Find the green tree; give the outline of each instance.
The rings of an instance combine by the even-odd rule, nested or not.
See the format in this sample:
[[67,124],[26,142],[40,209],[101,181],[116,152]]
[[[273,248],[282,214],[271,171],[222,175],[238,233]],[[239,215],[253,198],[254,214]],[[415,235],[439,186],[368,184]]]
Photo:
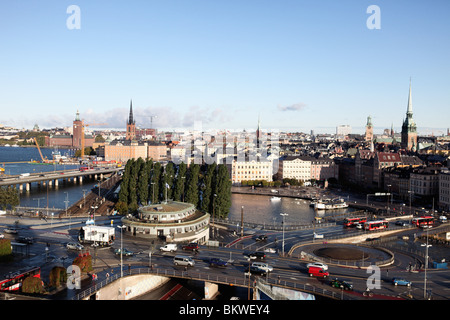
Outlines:
[[186,180],[187,168],[186,164],[183,162],[178,165],[178,167],[176,177],[174,185],[173,195],[173,199],[176,201],[182,201],[184,200],[184,196]]
[[215,178],[213,181],[213,192],[211,196],[211,202],[213,202],[214,210],[214,215],[220,217],[227,217],[231,206],[231,182],[228,170],[225,164],[218,164]]
[[185,201],[192,204],[196,207],[198,206],[199,202],[199,197],[198,180],[200,171],[200,167],[199,165],[192,162],[190,166],[188,171],[188,175],[187,179],[188,179],[186,187],[186,192]]
[[161,164],[159,162],[155,162],[153,165],[153,170],[151,176],[151,180],[149,188],[150,188],[152,197],[152,203],[156,203],[158,202],[160,198],[159,191],[159,185],[160,177],[162,170]]
[[7,187],[1,187],[0,190],[0,207],[4,210],[8,208],[13,209],[20,204],[19,196],[19,192],[18,191],[15,187],[9,186]]
[[204,212],[211,212],[212,214],[213,208],[214,195],[213,192],[213,179],[216,174],[216,170],[217,166],[215,162],[212,164],[205,164],[203,172],[204,172],[202,181],[201,185],[202,199],[200,209]]

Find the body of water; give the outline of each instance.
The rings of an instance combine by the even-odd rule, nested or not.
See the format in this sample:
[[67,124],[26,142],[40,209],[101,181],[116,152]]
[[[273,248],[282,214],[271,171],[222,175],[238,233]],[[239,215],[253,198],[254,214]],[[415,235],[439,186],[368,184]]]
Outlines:
[[[315,216],[323,216],[324,212],[316,212],[313,208],[309,206],[309,201],[301,199],[289,198],[282,198],[278,201],[271,201],[269,196],[259,195],[231,194],[232,205],[228,217],[231,220],[241,221],[241,207],[244,206],[244,221],[265,224],[281,223],[283,218],[279,213],[284,213],[288,214],[285,218],[286,223],[308,224],[312,222]],[[90,180],[85,178],[82,183],[66,182],[64,185],[60,179],[59,187],[53,186],[39,186],[35,183],[32,184],[29,192],[23,190],[20,194],[20,200],[21,206],[32,207],[44,207],[65,209],[65,201],[68,200],[68,207],[77,201],[82,198],[84,193],[87,194],[98,183],[94,180]],[[22,163],[7,163],[10,162],[29,161],[33,159],[41,159],[37,149],[32,147],[0,147],[0,165],[4,166],[6,174],[16,175],[23,173],[36,173],[72,169],[80,167],[75,165],[49,165]],[[50,159],[52,158],[52,149],[42,149],[43,155]],[[353,209],[338,210],[338,212],[343,213]]]
[[[61,179],[58,186],[40,186],[36,183],[31,183],[31,190],[28,192],[24,190],[20,194],[20,202],[21,206],[30,207],[42,207],[57,208],[64,209],[66,205],[65,201],[68,200],[68,206],[70,206],[90,191],[98,182],[84,178],[82,184],[70,182],[62,183]],[[79,168],[79,165],[41,164],[26,163],[33,160],[40,161],[39,151],[34,147],[0,147],[0,166],[5,168],[4,175],[16,175],[24,173],[36,173],[57,171],[75,169]],[[52,159],[52,155],[53,149],[44,148],[40,150],[45,158]],[[64,155],[67,150],[61,150],[61,155]]]

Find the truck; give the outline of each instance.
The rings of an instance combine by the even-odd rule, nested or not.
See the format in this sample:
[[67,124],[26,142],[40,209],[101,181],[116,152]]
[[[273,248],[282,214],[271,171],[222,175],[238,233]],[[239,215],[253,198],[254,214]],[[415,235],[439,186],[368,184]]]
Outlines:
[[170,252],[174,252],[177,251],[177,245],[175,244],[167,244],[165,245],[161,247],[160,246],[160,251]]
[[322,268],[320,267],[315,266],[311,266],[308,268],[308,272],[309,276],[313,276],[318,277],[325,278],[329,276],[329,273]]
[[97,246],[97,245],[102,246],[109,246],[114,243],[115,235],[115,231],[114,227],[101,226],[91,225],[87,225],[82,227],[81,227],[79,232],[78,239],[80,243],[84,243],[91,244]]

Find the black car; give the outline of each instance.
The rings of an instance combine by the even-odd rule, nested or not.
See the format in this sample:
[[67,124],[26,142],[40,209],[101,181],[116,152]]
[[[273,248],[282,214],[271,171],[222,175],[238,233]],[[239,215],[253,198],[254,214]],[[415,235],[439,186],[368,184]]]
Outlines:
[[258,252],[248,253],[244,253],[244,257],[245,256],[251,259],[265,259],[266,256],[264,252],[256,251]]
[[[254,266],[250,266],[249,270],[250,272],[252,274],[257,275],[261,275],[263,276],[267,274],[267,271],[261,268]],[[247,273],[248,271],[248,270],[246,271]]]
[[32,237],[27,237],[21,236],[16,239],[16,241],[18,241],[20,243],[28,244],[32,244],[34,241]]
[[331,281],[331,286],[336,288],[340,288],[344,290],[353,290],[353,285],[345,281],[337,280],[339,279],[335,279]]
[[265,241],[267,240],[267,236],[265,235],[261,235],[255,238],[257,239],[254,240],[259,241]]

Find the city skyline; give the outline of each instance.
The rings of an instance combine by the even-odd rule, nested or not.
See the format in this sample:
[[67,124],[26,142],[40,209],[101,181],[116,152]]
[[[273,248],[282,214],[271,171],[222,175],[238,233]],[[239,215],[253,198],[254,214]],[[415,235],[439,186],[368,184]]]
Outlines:
[[[156,129],[191,129],[198,120],[206,128],[254,130],[260,117],[262,130],[334,132],[338,125],[350,125],[354,133],[363,133],[367,117],[371,115],[376,135],[392,125],[396,132],[400,131],[407,107],[409,79],[412,78],[414,116],[419,134],[446,134],[446,116],[450,99],[446,76],[450,70],[448,60],[450,25],[445,21],[450,5],[447,1],[435,1],[432,6],[418,1],[339,2],[323,1],[314,4],[301,1],[247,1],[241,2],[174,1],[168,2],[138,1],[126,4],[79,1],[71,3],[63,1],[57,5],[48,1],[38,3],[5,1],[0,4],[0,33],[5,48],[0,53],[4,77],[0,81],[0,104],[2,108],[1,124],[30,129],[36,124],[43,128],[70,126],[78,109],[85,122],[106,122],[111,128],[124,129],[131,98],[137,126],[150,127],[150,116],[157,115],[152,121]],[[72,3],[80,8],[80,29],[69,29],[66,24],[72,15],[66,11]],[[369,29],[367,24],[371,14],[366,11],[371,4],[380,7],[380,29]]]

